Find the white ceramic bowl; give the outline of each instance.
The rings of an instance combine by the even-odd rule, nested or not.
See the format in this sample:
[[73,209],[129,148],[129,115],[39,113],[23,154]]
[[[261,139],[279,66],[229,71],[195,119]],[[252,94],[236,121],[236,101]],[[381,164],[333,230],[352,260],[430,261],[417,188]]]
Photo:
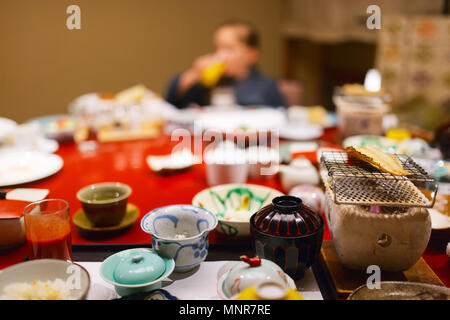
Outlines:
[[[218,219],[218,224],[217,231],[228,236],[237,237],[243,237],[250,236],[250,216],[266,205],[270,204],[273,198],[284,194],[272,188],[263,186],[250,184],[226,184],[209,188],[202,191],[195,195],[192,201],[194,206],[202,207],[210,211],[216,215]],[[247,213],[248,219],[244,221],[234,220],[230,220],[226,218],[226,213],[231,211],[241,210]]]
[[233,265],[229,265],[231,268],[220,276],[217,283],[217,292],[220,298],[225,300],[232,299],[245,289],[251,286],[255,286],[263,282],[269,281],[281,284],[283,286],[289,287],[296,290],[295,282],[286,274],[283,271],[277,264],[269,260],[261,259],[261,266],[251,267],[244,261],[237,262]]
[[141,221],[141,227],[144,232],[149,233],[152,237],[152,246],[161,255],[175,259],[175,271],[182,272],[190,270],[198,266],[201,262],[205,260],[208,253],[208,233],[216,228],[218,221],[216,216],[211,212],[203,208],[197,207],[190,205],[173,205],[155,209],[144,216]]
[[0,295],[3,295],[5,286],[16,283],[30,283],[35,280],[40,281],[53,281],[60,278],[76,288],[71,289],[71,299],[76,300],[81,300],[86,298],[90,285],[90,277],[88,272],[80,265],[61,260],[51,259],[38,259],[17,264],[0,271]]
[[298,158],[293,160],[290,165],[280,165],[280,178],[283,189],[286,192],[288,192],[294,187],[301,184],[318,185],[320,182],[320,178],[317,170],[308,159],[304,158]]
[[296,186],[290,190],[289,195],[297,197],[301,199],[303,203],[309,207],[314,211],[320,214],[323,214],[325,210],[325,195],[323,191],[318,187],[310,185],[300,185]]

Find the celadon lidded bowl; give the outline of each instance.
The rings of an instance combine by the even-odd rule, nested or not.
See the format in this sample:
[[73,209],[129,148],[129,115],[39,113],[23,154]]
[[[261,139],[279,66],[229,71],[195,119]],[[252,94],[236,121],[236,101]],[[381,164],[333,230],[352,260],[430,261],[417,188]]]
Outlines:
[[117,293],[122,296],[128,295],[137,292],[154,290],[161,288],[161,282],[169,276],[173,272],[175,265],[174,260],[160,255],[156,252],[147,248],[137,248],[119,252],[107,258],[102,264],[100,269],[100,273],[103,279],[107,282],[114,285]]

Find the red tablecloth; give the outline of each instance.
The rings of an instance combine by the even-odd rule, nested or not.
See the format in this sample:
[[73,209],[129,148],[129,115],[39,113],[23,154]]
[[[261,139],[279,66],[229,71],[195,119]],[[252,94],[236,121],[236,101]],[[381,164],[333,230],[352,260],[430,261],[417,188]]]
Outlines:
[[[168,136],[162,136],[156,139],[148,140],[100,144],[98,150],[91,154],[81,154],[74,144],[61,145],[57,153],[64,159],[64,166],[60,172],[48,178],[26,185],[30,187],[50,189],[49,197],[66,199],[69,203],[71,216],[82,207],[76,198],[76,194],[79,189],[89,184],[108,181],[119,181],[130,185],[134,191],[128,200],[139,207],[142,216],[151,210],[158,207],[173,204],[190,204],[192,199],[195,194],[207,187],[203,165],[196,165],[191,170],[167,176],[160,176],[154,173],[148,168],[145,159],[149,154],[168,154],[178,142],[172,142]],[[87,240],[81,236],[77,228],[73,225],[72,240],[73,244],[120,243],[151,243],[151,238],[140,229],[138,222],[129,231],[113,238],[96,241]],[[445,284],[450,287],[450,269],[447,256],[445,254],[445,248],[436,249],[430,245],[423,257]],[[26,256],[26,245],[0,257],[0,269],[20,261]],[[262,184],[282,191],[277,176],[266,180],[248,180],[249,183]],[[337,135],[335,131],[326,131],[322,138],[333,143]],[[210,236],[210,241],[213,243],[221,240],[213,231]],[[324,237],[325,241],[331,239],[330,234],[327,227]]]

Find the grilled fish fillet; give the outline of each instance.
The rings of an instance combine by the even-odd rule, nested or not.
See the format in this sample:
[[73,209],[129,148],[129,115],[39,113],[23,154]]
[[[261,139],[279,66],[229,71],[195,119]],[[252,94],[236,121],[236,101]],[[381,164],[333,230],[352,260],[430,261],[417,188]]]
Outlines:
[[394,175],[403,176],[411,175],[411,173],[405,170],[402,165],[398,158],[394,155],[385,153],[379,149],[374,147],[368,146],[364,146],[356,149],[352,147],[347,147],[346,151],[348,155],[361,160],[370,164],[380,170],[384,172],[390,173]]

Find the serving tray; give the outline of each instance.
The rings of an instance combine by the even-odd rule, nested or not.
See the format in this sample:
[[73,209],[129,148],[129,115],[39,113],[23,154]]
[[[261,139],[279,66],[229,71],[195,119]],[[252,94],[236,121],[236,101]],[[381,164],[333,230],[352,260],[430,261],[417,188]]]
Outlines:
[[[324,241],[321,250],[320,261],[330,284],[331,288],[337,299],[345,299],[356,289],[362,285],[366,284],[367,279],[372,273],[366,273],[366,270],[354,270],[346,268],[341,264],[336,253],[333,241]],[[423,258],[421,258],[414,266],[407,270],[402,272],[387,272],[381,271],[381,281],[404,281],[424,283],[438,285],[444,285],[439,278],[428,265]]]

